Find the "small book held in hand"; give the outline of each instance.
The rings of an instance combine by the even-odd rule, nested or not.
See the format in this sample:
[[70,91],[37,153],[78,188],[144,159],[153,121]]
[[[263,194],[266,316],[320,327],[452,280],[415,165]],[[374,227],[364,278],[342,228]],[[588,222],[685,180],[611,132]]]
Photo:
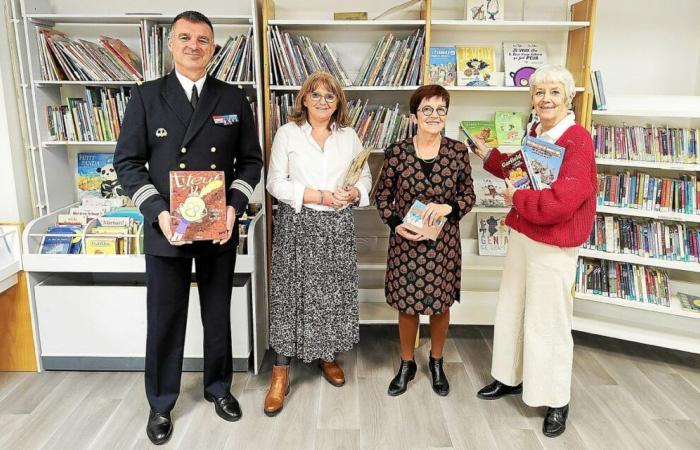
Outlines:
[[170,171],[170,210],[173,234],[173,241],[197,241],[218,240],[227,238],[226,217],[226,192],[224,186],[224,171]]
[[414,232],[419,233],[431,240],[436,240],[440,233],[444,225],[447,221],[445,217],[440,217],[436,218],[432,226],[428,225],[426,221],[424,221],[423,216],[427,206],[419,200],[415,200],[413,204],[403,220],[404,225],[410,230]]

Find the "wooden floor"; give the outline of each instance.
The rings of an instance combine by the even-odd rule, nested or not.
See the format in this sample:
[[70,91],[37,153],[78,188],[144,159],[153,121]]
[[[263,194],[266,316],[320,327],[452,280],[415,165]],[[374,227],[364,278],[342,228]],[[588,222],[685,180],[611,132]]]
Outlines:
[[[490,402],[477,400],[474,393],[490,380],[492,327],[452,327],[445,354],[446,370],[452,388],[449,396],[443,399],[432,392],[426,365],[430,343],[422,338],[416,357],[420,372],[406,394],[392,399],[385,392],[398,364],[398,343],[396,327],[362,327],[360,347],[339,357],[346,371],[347,385],[335,388],[322,379],[316,365],[292,364],[292,390],[285,408],[276,418],[267,418],[261,410],[270,376],[270,357],[260,375],[236,374],[233,391],[244,409],[241,422],[230,424],[217,417],[211,404],[202,399],[201,373],[184,374],[181,395],[173,414],[175,429],[172,440],[163,448],[194,449],[371,449],[537,449],[541,448],[582,449],[700,449],[700,356],[619,341],[575,332],[575,354],[571,409],[567,432],[556,440],[544,437],[541,432],[543,409],[526,407],[518,396]],[[87,448],[124,449],[151,447],[144,431],[148,412],[141,373],[52,372],[39,374],[0,373],[0,449],[80,449]]]

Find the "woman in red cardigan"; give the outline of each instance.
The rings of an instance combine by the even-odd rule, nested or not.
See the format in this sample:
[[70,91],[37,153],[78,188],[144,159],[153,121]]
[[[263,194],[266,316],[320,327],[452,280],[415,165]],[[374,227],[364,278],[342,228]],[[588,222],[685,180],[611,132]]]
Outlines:
[[[565,148],[564,159],[557,179],[548,190],[515,189],[507,178],[504,196],[507,205],[513,205],[505,221],[511,230],[496,314],[491,375],[496,379],[477,393],[478,397],[487,400],[497,399],[505,395],[522,393],[524,402],[532,407],[548,406],[542,430],[546,436],[555,437],[564,432],[569,409],[573,348],[571,330],[575,276],[579,247],[588,237],[593,227],[596,205],[596,170],[593,145],[589,132],[574,121],[573,113],[569,111],[575,92],[574,78],[564,67],[548,65],[538,69],[530,78],[531,101],[539,120],[530,130],[530,134]],[[499,178],[505,178],[501,164],[508,156],[497,149],[488,150],[482,142],[475,142],[474,152],[484,159],[484,168]]]

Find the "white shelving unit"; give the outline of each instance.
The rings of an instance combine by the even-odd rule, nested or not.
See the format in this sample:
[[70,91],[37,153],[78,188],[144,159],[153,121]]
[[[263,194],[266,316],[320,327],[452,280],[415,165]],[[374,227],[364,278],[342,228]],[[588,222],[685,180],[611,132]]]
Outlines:
[[17,274],[22,270],[22,266],[20,244],[19,227],[15,225],[0,225],[0,293],[4,292],[14,286],[18,283],[18,278]]
[[[192,5],[180,0],[168,2],[160,0],[148,5],[148,11],[163,11],[163,14],[144,13],[144,4],[137,0],[127,0],[117,3],[86,4],[78,0],[12,0],[11,5],[16,41],[20,56],[20,76],[24,96],[29,139],[28,151],[30,155],[38,201],[35,208],[37,218],[25,228],[23,256],[28,277],[38,368],[45,357],[57,358],[63,355],[44,353],[43,327],[50,326],[56,320],[74,316],[89,321],[78,309],[79,305],[60,293],[84,290],[122,292],[115,297],[123,299],[123,307],[104,305],[118,312],[111,324],[103,329],[104,334],[112,337],[104,343],[124,341],[125,347],[133,346],[138,336],[124,336],[119,327],[145,309],[145,289],[131,289],[130,280],[139,280],[142,285],[145,262],[144,255],[40,255],[41,234],[55,222],[57,214],[78,201],[76,160],[78,152],[113,152],[115,141],[82,142],[50,140],[45,116],[46,106],[63,104],[66,97],[79,97],[84,86],[131,86],[136,83],[129,81],[48,81],[42,80],[35,27],[54,27],[70,36],[96,41],[101,34],[119,38],[134,51],[140,49],[139,25],[143,19],[163,25],[170,24],[175,16],[182,11],[193,9]],[[248,253],[237,257],[236,274],[250,279],[247,285],[251,300],[242,324],[251,324],[252,347],[249,353],[253,368],[257,372],[267,346],[267,278],[265,209],[252,220],[248,238]],[[257,0],[249,0],[227,4],[207,0],[195,7],[210,18],[213,23],[216,43],[223,45],[229,35],[245,34],[252,28],[254,81],[231,83],[242,88],[255,105],[259,137],[263,143],[263,101],[261,69],[260,15]],[[125,369],[138,368],[139,362],[115,360],[115,352],[92,347],[89,354],[81,354],[77,346],[74,353],[69,346],[61,350],[74,364],[62,368],[118,369],[122,363]],[[37,308],[37,288],[50,286],[57,303],[65,300],[65,308]],[[251,198],[251,202],[264,203],[264,178]],[[124,351],[122,355],[139,359],[143,356]],[[246,359],[236,363],[237,367],[250,367]],[[102,301],[99,294],[94,302]]]

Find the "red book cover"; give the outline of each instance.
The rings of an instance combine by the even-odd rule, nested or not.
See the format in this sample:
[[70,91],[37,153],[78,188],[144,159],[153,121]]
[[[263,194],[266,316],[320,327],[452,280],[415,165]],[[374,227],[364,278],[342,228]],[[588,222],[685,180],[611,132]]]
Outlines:
[[507,179],[509,179],[516,189],[524,189],[531,188],[531,182],[526,163],[522,152],[519,150],[510,155],[506,160],[502,162],[502,169]]
[[227,235],[226,222],[226,195],[223,171],[170,171],[170,209],[173,231],[173,241],[200,241],[226,239]]

